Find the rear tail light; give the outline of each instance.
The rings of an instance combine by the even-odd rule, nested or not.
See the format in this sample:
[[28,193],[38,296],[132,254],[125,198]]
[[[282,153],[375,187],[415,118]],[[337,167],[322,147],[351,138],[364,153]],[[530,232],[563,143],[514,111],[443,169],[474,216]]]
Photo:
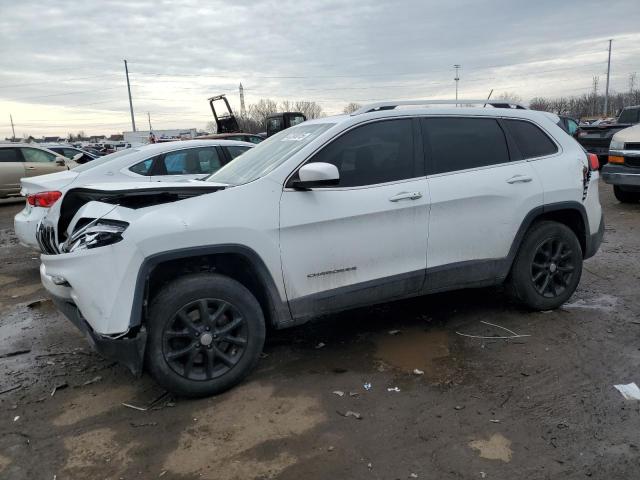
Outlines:
[[594,171],[599,169],[600,165],[599,164],[598,156],[597,155],[592,153],[588,153],[588,158],[589,166],[590,170]]
[[624,164],[624,157],[620,156],[609,155],[608,158],[608,162],[614,164]]
[[45,192],[41,192],[33,194],[27,196],[27,201],[29,205],[47,208],[51,207],[63,194],[59,191],[49,191]]

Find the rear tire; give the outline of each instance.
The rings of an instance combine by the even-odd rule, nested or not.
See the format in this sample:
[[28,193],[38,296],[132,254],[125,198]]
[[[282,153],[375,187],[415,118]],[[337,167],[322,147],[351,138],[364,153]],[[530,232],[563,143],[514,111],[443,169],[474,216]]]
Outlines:
[[508,282],[511,291],[517,299],[530,309],[537,310],[547,310],[557,308],[567,301],[575,291],[580,280],[582,269],[583,252],[577,237],[571,229],[561,223],[550,221],[543,221],[532,226],[527,233],[521,245],[513,265]]
[[614,184],[614,194],[617,200],[622,203],[634,203],[640,201],[640,193],[636,192],[633,192],[622,190],[622,188]]
[[150,307],[146,362],[149,372],[162,387],[175,394],[191,397],[199,397],[217,394],[234,386],[244,379],[257,364],[265,339],[265,323],[263,313],[258,302],[249,290],[237,281],[219,274],[193,274],[178,279],[165,286],[154,299]]

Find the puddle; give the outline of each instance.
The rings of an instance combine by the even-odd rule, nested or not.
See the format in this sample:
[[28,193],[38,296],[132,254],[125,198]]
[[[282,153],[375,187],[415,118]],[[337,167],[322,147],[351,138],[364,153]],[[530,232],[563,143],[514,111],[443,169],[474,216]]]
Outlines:
[[[273,395],[273,387],[255,382],[244,386],[237,387],[222,399],[207,401],[209,405],[192,413],[194,421],[180,436],[177,449],[170,453],[162,469],[188,476],[198,474],[205,478],[228,479],[243,478],[274,478],[286,468],[298,462],[298,458],[285,449],[287,444],[294,444],[296,436],[304,433],[326,419],[317,398],[302,396],[282,397]],[[261,455],[258,462],[251,451],[266,442],[270,444],[268,458]],[[277,440],[283,440],[282,447],[273,448]]]
[[27,307],[37,313],[41,315],[47,315],[52,313],[57,310],[53,303],[51,299],[39,299],[28,304]]
[[603,294],[598,296],[586,299],[579,299],[574,302],[565,304],[560,308],[565,309],[586,309],[599,310],[607,312],[612,312],[616,310],[620,299],[617,297],[610,295]]
[[511,461],[512,454],[511,445],[511,441],[506,438],[500,433],[496,433],[487,440],[477,440],[469,442],[469,447],[479,452],[479,457],[492,460],[500,460],[507,463]]
[[446,330],[433,328],[426,330],[416,328],[414,329],[405,329],[396,335],[385,334],[375,340],[376,346],[375,357],[387,364],[406,373],[411,373],[415,368],[424,371],[427,378],[436,381],[443,381],[452,375],[455,367],[456,359],[451,356],[451,351],[449,335]]

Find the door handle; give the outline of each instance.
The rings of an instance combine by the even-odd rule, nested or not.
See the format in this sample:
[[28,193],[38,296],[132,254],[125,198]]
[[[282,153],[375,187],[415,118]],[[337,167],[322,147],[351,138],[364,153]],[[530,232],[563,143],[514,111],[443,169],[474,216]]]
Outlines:
[[33,166],[26,166],[26,169],[30,170],[34,170],[37,168]]
[[422,193],[420,192],[401,192],[389,198],[389,201],[394,202],[407,199],[410,200],[416,200],[422,198]]
[[527,183],[532,181],[532,178],[528,176],[522,175],[516,175],[505,181],[510,184],[521,183]]

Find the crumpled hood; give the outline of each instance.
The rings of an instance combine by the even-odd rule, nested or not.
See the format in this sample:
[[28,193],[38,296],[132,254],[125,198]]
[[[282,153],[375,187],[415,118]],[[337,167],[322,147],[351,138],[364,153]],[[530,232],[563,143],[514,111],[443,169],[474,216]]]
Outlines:
[[[62,241],[67,230],[71,223],[77,222],[79,215],[85,205],[91,203],[94,209],[99,205],[104,209],[112,209],[117,206],[134,210],[141,209],[174,202],[212,193],[224,189],[228,185],[194,180],[185,182],[164,182],[108,183],[88,185],[70,189],[59,203],[59,213],[57,225],[58,240]],[[57,208],[50,217],[57,216]]]
[[199,188],[208,189],[214,191],[228,186],[225,184],[189,179],[185,180],[166,182],[122,182],[96,183],[83,185],[82,189],[108,192],[119,191],[125,192],[129,191],[133,192],[141,190],[160,190],[180,188]]

